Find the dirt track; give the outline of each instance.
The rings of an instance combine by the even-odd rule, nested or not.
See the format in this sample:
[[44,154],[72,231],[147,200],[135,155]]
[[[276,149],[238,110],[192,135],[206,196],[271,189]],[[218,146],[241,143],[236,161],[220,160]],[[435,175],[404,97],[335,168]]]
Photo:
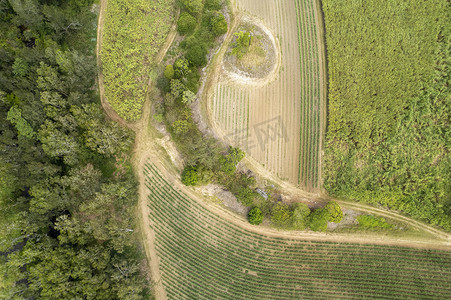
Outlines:
[[[152,161],[168,179],[175,184],[177,188],[188,194],[192,199],[221,217],[247,230],[269,236],[313,240],[323,240],[341,242],[364,243],[372,243],[427,248],[450,249],[451,239],[450,235],[432,227],[406,217],[401,216],[395,213],[380,210],[360,204],[343,202],[344,206],[357,208],[363,211],[383,215],[407,224],[415,228],[419,228],[437,237],[438,240],[425,240],[421,241],[396,239],[385,236],[377,237],[367,237],[363,235],[326,234],[307,232],[277,231],[269,228],[253,226],[240,217],[214,204],[205,201],[204,197],[181,184],[178,171],[169,160],[164,158],[165,152],[156,136],[157,135],[149,126],[151,112],[149,95],[147,95],[143,110],[142,118],[138,122],[128,123],[121,119],[112,109],[104,97],[103,79],[101,73],[101,62],[99,53],[101,45],[101,35],[107,0],[101,0],[98,23],[97,46],[97,61],[99,68],[99,75],[98,82],[102,106],[109,118],[133,130],[136,135],[132,158],[132,162],[139,182],[139,202],[137,214],[139,221],[139,230],[142,236],[144,246],[150,268],[156,299],[166,299],[166,294],[161,279],[157,253],[154,245],[155,233],[151,228],[148,216],[147,197],[148,193],[144,183],[143,167],[147,160]],[[288,192],[311,199],[317,199],[316,195],[303,192],[294,186],[275,177],[258,163],[250,159],[246,159],[249,166],[278,184]],[[172,32],[163,47],[164,51],[157,56],[160,61],[176,35]],[[209,72],[214,73],[214,66]]]

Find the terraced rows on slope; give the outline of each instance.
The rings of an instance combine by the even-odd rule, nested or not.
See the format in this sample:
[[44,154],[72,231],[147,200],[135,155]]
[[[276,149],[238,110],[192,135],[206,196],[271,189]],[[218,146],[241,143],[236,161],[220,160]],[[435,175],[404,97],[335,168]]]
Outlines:
[[367,245],[307,241],[269,237],[248,231],[217,216],[196,201],[173,187],[151,163],[147,163],[145,169],[151,227],[155,231],[156,247],[160,262],[160,269],[164,285],[169,299],[332,299],[345,298],[349,299],[364,298],[393,299],[451,299],[451,252],[432,250],[423,250],[391,246]]

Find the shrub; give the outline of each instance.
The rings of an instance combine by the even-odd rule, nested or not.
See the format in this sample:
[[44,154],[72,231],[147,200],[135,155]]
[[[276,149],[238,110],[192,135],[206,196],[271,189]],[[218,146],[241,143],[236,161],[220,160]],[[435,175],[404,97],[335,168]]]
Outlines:
[[154,117],[155,121],[159,123],[162,123],[164,119],[164,118],[163,114],[155,114]]
[[248,214],[248,220],[250,224],[257,225],[261,224],[263,220],[263,215],[261,211],[258,207],[255,207],[251,209]]
[[394,227],[392,224],[387,223],[386,219],[382,217],[375,216],[369,215],[361,215],[357,217],[357,220],[359,224],[362,228],[368,229],[372,229],[381,228],[390,229]]
[[177,28],[178,32],[182,35],[185,35],[193,33],[196,27],[197,23],[196,18],[186,12],[183,12],[180,16],[178,21],[177,22]]
[[245,154],[241,149],[237,148],[230,147],[229,149],[229,153],[225,156],[221,156],[219,160],[221,167],[221,171],[229,175],[232,175],[236,170],[236,165],[244,158]]
[[202,44],[196,44],[191,47],[189,47],[187,53],[186,52],[186,57],[193,65],[198,67],[206,65],[207,61],[206,56],[208,52],[207,48]]
[[331,201],[327,203],[328,204],[324,207],[329,213],[329,217],[328,221],[338,223],[342,220],[343,214],[343,213],[340,206],[339,206],[337,202],[333,201]]
[[293,205],[292,210],[293,208],[292,217],[292,225],[293,229],[297,230],[301,230],[305,229],[308,223],[308,218],[311,212],[309,207],[306,204],[302,203],[297,203]]
[[196,95],[192,92],[190,90],[186,90],[183,92],[182,99],[182,103],[185,104],[190,104],[195,101],[196,97]]
[[248,31],[239,31],[241,32],[236,32],[234,35],[237,37],[235,42],[234,42],[232,51],[232,55],[234,55],[239,59],[241,59],[247,52],[249,48],[251,37],[250,32]]
[[199,184],[204,185],[205,185],[209,184],[213,182],[215,177],[215,173],[210,169],[207,168],[203,166],[199,166],[197,170]]
[[188,121],[186,120],[177,120],[172,124],[172,128],[173,132],[177,135],[181,135],[186,134],[189,130],[190,125]]
[[174,75],[174,69],[172,65],[170,64],[168,65],[167,65],[164,72],[164,76],[169,80],[173,79]]
[[277,204],[273,206],[271,213],[271,218],[272,222],[275,227],[284,228],[289,228],[291,224],[292,213],[289,208],[288,205],[282,202],[278,202]]
[[255,195],[254,191],[250,188],[246,186],[243,186],[239,187],[235,195],[238,201],[247,206],[249,206],[253,204],[253,199]]
[[202,12],[203,4],[202,5],[202,0],[178,0],[179,4],[181,4],[182,8],[186,9],[187,11],[193,15],[197,16],[198,15]]
[[177,59],[174,64],[175,73],[175,77],[178,79],[182,78],[187,76],[191,71],[189,68],[189,63],[187,59],[183,57],[181,57]]
[[204,9],[207,10],[212,10],[210,11],[216,10],[220,10],[222,7],[222,0],[205,0],[204,5]]
[[171,95],[176,99],[178,99],[182,97],[183,93],[186,89],[184,85],[180,80],[176,79],[172,79],[170,83]]
[[187,168],[186,166],[182,173],[181,178],[182,183],[188,186],[193,186],[197,184],[198,182],[198,177],[197,168],[194,166],[188,166]]
[[226,33],[228,28],[227,23],[223,14],[219,13],[211,19],[211,25],[212,31],[216,37],[224,34]]
[[324,208],[319,208],[314,211],[310,214],[309,223],[310,228],[314,231],[326,231],[327,227],[327,223],[329,218],[329,211]]

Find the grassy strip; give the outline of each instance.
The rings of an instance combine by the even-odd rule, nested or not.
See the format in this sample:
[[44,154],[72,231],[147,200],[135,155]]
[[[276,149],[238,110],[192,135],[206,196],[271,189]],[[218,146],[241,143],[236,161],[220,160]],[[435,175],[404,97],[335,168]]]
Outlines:
[[135,0],[109,0],[106,12],[101,51],[102,65],[105,87],[105,95],[110,104],[120,117],[126,120],[138,120],[141,116],[141,109],[144,102],[152,60],[165,40],[172,23],[174,0],[163,1]]

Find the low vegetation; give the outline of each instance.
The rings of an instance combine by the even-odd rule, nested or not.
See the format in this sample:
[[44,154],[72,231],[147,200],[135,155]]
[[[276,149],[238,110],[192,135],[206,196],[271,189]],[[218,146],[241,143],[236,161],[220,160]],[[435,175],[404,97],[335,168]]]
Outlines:
[[251,44],[251,40],[252,36],[250,31],[241,31],[234,33],[235,37],[235,41],[232,47],[232,49],[231,54],[236,56],[238,59],[242,59],[243,57],[248,51]]
[[451,297],[451,291],[447,288],[451,283],[451,255],[449,251],[426,250],[388,246],[306,241],[279,237],[270,237],[252,232],[234,224],[211,212],[202,205],[186,196],[167,181],[150,162],[146,167],[146,184],[149,188],[149,199],[150,217],[156,238],[155,245],[159,256],[162,281],[169,299],[325,299],[349,298],[408,299],[447,299]]
[[390,229],[394,228],[394,225],[388,223],[385,219],[386,218],[370,215],[361,215],[357,217],[357,221],[358,221],[360,227],[364,229]]
[[94,89],[97,72],[95,58],[96,15],[92,11],[93,1],[18,1],[2,2],[0,12],[0,226],[0,299],[149,299],[144,272],[146,270],[136,237],[134,216],[137,197],[136,181],[127,158],[134,139],[133,133],[106,119]]
[[449,150],[450,146],[451,93],[449,88],[450,72],[450,1],[438,0],[425,2],[392,0],[381,6],[379,1],[365,1],[356,6],[354,2],[324,0],[323,4],[326,26],[329,67],[329,122],[325,152],[324,183],[326,189],[332,195],[373,204],[379,204],[440,226],[451,231],[451,200],[450,193],[451,179]]
[[153,58],[164,42],[173,22],[174,8],[174,0],[167,1],[163,0],[154,1],[140,0],[109,0],[106,10],[103,33],[101,54],[102,62],[102,72],[104,77],[105,95],[111,105],[121,118],[133,121],[139,119],[141,115],[141,109],[144,102]]

